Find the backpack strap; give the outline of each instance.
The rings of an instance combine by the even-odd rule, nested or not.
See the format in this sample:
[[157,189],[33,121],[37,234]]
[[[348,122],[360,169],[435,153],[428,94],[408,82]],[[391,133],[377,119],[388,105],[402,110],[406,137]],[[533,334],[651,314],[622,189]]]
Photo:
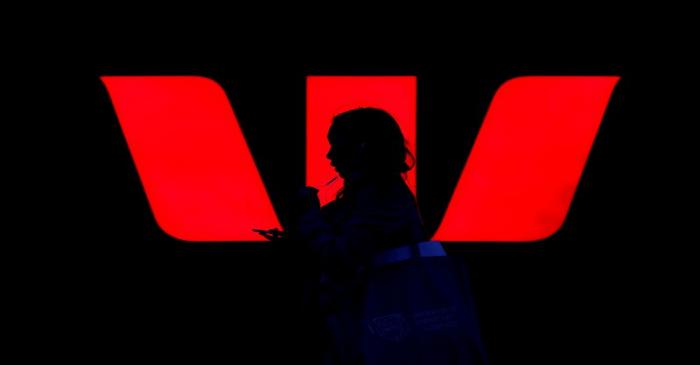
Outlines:
[[372,262],[374,267],[379,267],[394,263],[401,262],[412,258],[427,257],[435,257],[446,256],[446,252],[439,241],[425,241],[414,244],[402,246],[382,251],[375,255]]

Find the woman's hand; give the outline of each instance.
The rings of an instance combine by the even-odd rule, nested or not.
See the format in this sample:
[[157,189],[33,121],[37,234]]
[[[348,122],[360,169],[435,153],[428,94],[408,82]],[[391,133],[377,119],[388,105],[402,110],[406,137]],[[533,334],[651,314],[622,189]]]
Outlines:
[[294,204],[296,209],[294,210],[300,215],[312,210],[320,210],[320,201],[318,197],[318,191],[316,188],[305,186],[300,189],[297,193],[296,199]]

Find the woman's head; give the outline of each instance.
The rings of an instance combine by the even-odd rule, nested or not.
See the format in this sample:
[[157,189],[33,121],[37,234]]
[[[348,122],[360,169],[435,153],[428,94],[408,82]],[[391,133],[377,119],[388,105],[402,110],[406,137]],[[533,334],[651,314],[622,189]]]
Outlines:
[[[414,158],[406,146],[406,142],[396,121],[385,111],[373,108],[361,108],[342,113],[335,117],[328,133],[328,137],[331,147],[327,155],[331,162],[341,176],[346,179],[356,176],[363,176],[367,175],[377,177],[395,175],[407,172],[414,166]],[[411,159],[411,165],[406,162],[407,157]]]

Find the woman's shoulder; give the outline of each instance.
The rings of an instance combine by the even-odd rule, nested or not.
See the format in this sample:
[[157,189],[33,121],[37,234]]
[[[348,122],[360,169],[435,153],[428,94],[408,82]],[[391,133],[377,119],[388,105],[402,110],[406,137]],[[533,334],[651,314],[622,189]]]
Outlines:
[[408,242],[417,242],[425,239],[425,235],[422,221],[414,195],[406,183],[401,180],[384,186],[378,186],[367,195],[369,200],[363,203],[359,202],[362,206],[358,209],[358,219],[364,223],[372,224],[376,226],[378,232],[382,232],[386,241],[382,246],[391,247]]

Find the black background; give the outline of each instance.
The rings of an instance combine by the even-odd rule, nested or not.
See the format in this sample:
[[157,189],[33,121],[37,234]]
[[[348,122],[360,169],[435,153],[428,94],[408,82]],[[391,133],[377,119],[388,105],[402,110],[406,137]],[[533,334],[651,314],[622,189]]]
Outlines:
[[620,75],[563,228],[552,237],[536,243],[449,243],[448,252],[469,262],[486,347],[492,364],[570,362],[574,360],[598,361],[601,356],[622,360],[639,352],[639,343],[629,344],[631,337],[654,337],[654,320],[644,313],[662,286],[647,269],[646,255],[658,247],[660,197],[654,193],[668,168],[657,157],[651,138],[664,138],[655,115],[647,108],[654,99],[648,88],[659,76],[641,68],[637,62],[649,49],[635,46],[627,30],[555,34],[558,28],[514,29],[497,36],[458,26],[438,30],[418,27],[369,29],[319,35],[321,29],[279,29],[270,36],[237,29],[220,29],[212,33],[154,27],[134,34],[100,34],[96,43],[83,42],[91,68],[86,82],[95,115],[75,121],[76,143],[67,148],[69,165],[63,210],[70,233],[60,253],[71,256],[68,274],[56,288],[58,322],[81,333],[74,343],[83,354],[123,359],[186,360],[207,363],[216,359],[238,363],[264,363],[297,357],[300,345],[288,306],[295,293],[286,279],[293,265],[265,244],[246,242],[216,243],[184,243],[168,236],[156,226],[108,95],[98,77],[110,75],[201,75],[215,80],[225,89],[277,212],[283,214],[289,193],[304,182],[305,77],[309,75],[415,75],[418,79],[418,201],[427,228],[433,233],[442,216],[494,93],[509,78],[530,75]]

